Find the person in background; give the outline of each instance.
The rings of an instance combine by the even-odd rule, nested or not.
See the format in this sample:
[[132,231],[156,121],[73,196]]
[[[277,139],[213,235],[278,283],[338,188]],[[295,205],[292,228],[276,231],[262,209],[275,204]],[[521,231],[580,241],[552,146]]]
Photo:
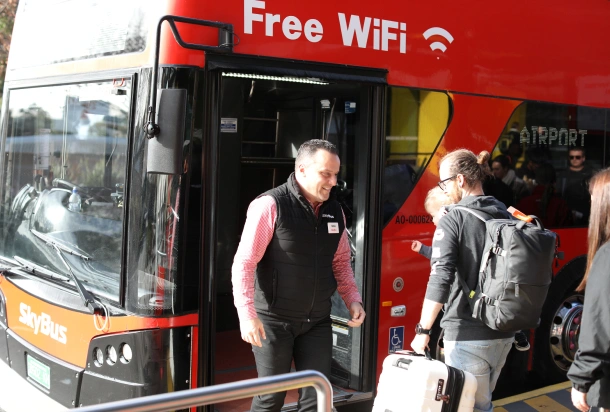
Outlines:
[[[434,187],[433,189],[429,190],[424,202],[424,207],[426,211],[432,218],[435,227],[438,223],[438,222],[447,211],[442,207],[451,204],[450,198],[438,187]],[[419,240],[413,241],[411,246],[412,250],[430,259],[431,257],[432,250],[430,246],[423,245]]]
[[572,214],[565,200],[560,197],[555,191],[556,175],[553,167],[550,163],[545,163],[536,168],[535,175],[536,186],[534,188],[532,194],[522,199],[517,205],[517,209],[528,215],[534,215],[539,217],[544,227],[563,227],[572,225]]
[[595,172],[592,167],[586,164],[585,148],[581,147],[571,147],[568,152],[568,157],[569,165],[568,169],[561,174],[558,180],[557,189],[561,196],[565,199],[573,214],[575,224],[586,224],[588,221],[590,205],[590,196],[588,188],[588,183],[592,176]]
[[509,186],[512,192],[512,201],[510,205],[516,205],[521,199],[529,194],[528,188],[525,182],[517,176],[515,172],[511,167],[511,162],[508,156],[504,155],[499,155],[493,159],[491,166],[492,173],[496,179],[500,179],[502,182]]
[[510,142],[507,148],[502,153],[506,155],[511,161],[511,168],[514,168],[518,160],[523,154],[523,145],[521,144],[520,137],[519,126],[517,122],[515,122],[507,134],[510,136]]
[[[309,369],[318,371],[329,377],[331,370],[332,348],[331,297],[337,289],[350,313],[349,327],[359,327],[365,319],[361,296],[358,291],[351,265],[351,257],[344,216],[340,205],[331,193],[340,170],[340,161],[335,145],[325,140],[314,139],[301,144],[295,160],[295,170],[285,183],[264,193],[251,202],[240,243],[232,267],[234,302],[239,316],[242,339],[251,344],[259,378],[290,372],[293,359],[297,371]],[[255,396],[252,403],[251,411],[280,411],[287,392]],[[315,411],[317,402],[316,390],[312,387],[299,389],[298,411]]]
[[530,193],[532,192],[533,188],[536,184],[535,177],[535,171],[540,165],[549,163],[551,157],[549,149],[547,147],[539,146],[532,146],[527,149],[525,153],[525,159],[521,166],[515,170],[517,176],[523,180],[526,184]]
[[[477,381],[477,390],[475,394],[475,412],[493,412],[492,394],[514,340],[514,333],[493,330],[473,317],[468,298],[455,276],[461,277],[473,290],[478,280],[486,232],[481,222],[465,210],[453,209],[439,220],[433,238],[431,261],[431,270],[421,314],[411,346],[418,353],[423,354],[428,347],[431,329],[444,304],[446,309],[441,322],[444,333],[445,364],[473,373]],[[485,151],[477,155],[466,149],[460,149],[449,153],[440,162],[440,180],[437,185],[450,197],[451,202],[494,218],[509,219],[510,215],[504,205],[494,197],[484,195],[482,183],[486,177],[491,174],[488,163],[490,155]]]
[[589,221],[587,265],[584,277],[576,290],[586,292],[578,342],[578,349],[567,375],[572,383],[571,397],[574,407],[583,412],[588,412],[590,407],[601,408],[606,412],[610,409],[610,275],[608,269],[610,265],[610,167],[594,175],[590,183],[591,203],[591,212]]

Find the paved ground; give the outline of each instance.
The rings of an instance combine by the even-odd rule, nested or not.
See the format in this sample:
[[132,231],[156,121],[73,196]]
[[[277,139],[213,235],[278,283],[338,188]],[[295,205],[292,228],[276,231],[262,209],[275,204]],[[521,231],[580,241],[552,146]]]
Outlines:
[[571,382],[566,382],[503,399],[494,402],[494,412],[538,412],[542,411],[547,412],[579,412],[572,404],[570,393]]
[[0,360],[0,412],[47,412],[66,411],[66,408],[51,399],[28,383],[15,372],[5,363]]
[[[46,412],[67,411],[65,407],[55,402],[21,378],[18,374],[8,367],[4,362],[0,361],[0,412],[25,412],[42,411]],[[535,412],[539,411],[550,412],[571,412],[577,410],[571,405],[569,389],[570,385],[567,381],[566,383],[555,385],[503,399],[494,401],[494,412]]]

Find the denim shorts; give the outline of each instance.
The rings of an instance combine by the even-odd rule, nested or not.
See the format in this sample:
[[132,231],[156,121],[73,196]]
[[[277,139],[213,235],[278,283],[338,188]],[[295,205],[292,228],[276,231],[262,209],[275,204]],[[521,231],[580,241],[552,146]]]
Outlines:
[[513,344],[514,338],[508,338],[506,339],[466,341],[444,341],[445,363],[450,366],[470,372],[475,376],[478,385],[475,397],[475,405],[474,412],[493,412],[492,398],[492,394],[503,366],[504,366],[507,356]]

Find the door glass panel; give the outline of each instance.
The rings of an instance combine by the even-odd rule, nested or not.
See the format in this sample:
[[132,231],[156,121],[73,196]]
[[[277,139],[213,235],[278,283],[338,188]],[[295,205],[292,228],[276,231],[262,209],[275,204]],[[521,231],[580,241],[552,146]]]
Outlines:
[[[216,207],[218,222],[216,266],[217,331],[216,346],[216,358],[215,383],[257,377],[251,348],[241,340],[237,314],[233,301],[231,278],[231,268],[243,228],[249,203],[259,195],[286,182],[295,167],[295,157],[301,144],[312,138],[326,139],[337,146],[341,163],[337,187],[334,189],[343,209],[352,252],[352,264],[357,284],[361,291],[364,278],[364,266],[365,240],[362,232],[366,226],[365,222],[370,162],[370,86],[325,82],[311,83],[286,81],[280,78],[272,81],[224,76],[222,80],[218,174],[220,190]],[[332,297],[333,339],[333,382],[347,388],[359,389],[361,329],[346,328],[349,313],[339,295]],[[290,392],[286,403],[296,402],[295,393]],[[239,363],[234,355],[237,351],[245,354]],[[226,405],[227,410],[249,405]],[[230,345],[242,345],[239,350]],[[237,367],[242,373],[236,377]],[[225,404],[216,406],[223,410]]]

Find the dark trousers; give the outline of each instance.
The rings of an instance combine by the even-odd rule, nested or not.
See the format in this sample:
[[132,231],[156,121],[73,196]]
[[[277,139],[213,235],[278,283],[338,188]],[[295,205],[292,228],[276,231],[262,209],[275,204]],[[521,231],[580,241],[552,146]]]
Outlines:
[[[263,324],[267,339],[262,341],[262,347],[252,346],[259,377],[271,376],[290,372],[293,358],[297,371],[306,370],[317,370],[329,378],[331,369],[332,349],[332,329],[330,317],[316,322],[300,322],[283,320],[259,314],[259,318]],[[272,411],[280,411],[284,403],[286,392],[256,396],[252,401],[251,412]],[[317,411],[317,398],[315,389],[311,387],[299,389],[298,411]]]

